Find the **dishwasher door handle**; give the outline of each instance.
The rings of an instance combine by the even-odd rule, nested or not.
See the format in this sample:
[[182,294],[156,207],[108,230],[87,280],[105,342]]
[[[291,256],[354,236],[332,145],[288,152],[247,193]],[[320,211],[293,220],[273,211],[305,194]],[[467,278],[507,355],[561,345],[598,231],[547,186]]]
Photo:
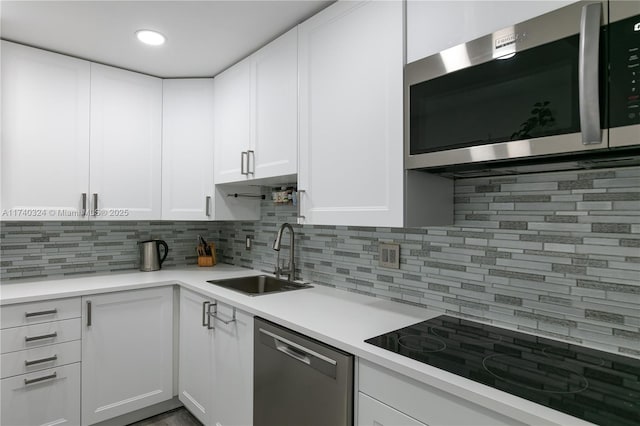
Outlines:
[[261,339],[262,343],[284,354],[301,362],[322,373],[335,379],[337,372],[337,361],[276,334],[259,327],[259,332],[263,335]]
[[303,352],[291,347],[277,338],[274,338],[275,345],[277,350],[285,354],[306,364],[309,365],[311,364],[311,359],[309,355]]

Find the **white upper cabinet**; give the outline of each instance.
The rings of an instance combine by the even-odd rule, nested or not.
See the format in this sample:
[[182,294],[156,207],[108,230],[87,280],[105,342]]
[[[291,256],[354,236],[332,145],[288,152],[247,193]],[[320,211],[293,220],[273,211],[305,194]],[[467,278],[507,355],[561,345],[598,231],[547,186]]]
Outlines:
[[215,184],[295,175],[297,166],[297,29],[293,29],[249,57],[215,77]]
[[487,1],[452,1],[408,0],[407,5],[407,62],[412,62],[439,52],[450,47],[475,39],[495,31],[551,11],[576,1],[557,0],[553,1],[501,1],[497,0]]
[[162,83],[161,79],[124,70],[92,63],[91,68],[91,112],[90,167],[91,210],[99,209],[97,219],[114,220],[160,219],[161,213]]
[[296,27],[254,54],[251,63],[252,68],[251,91],[251,134],[253,155],[249,158],[251,176],[257,179],[297,174],[298,138],[297,36]]
[[213,79],[175,79],[163,81],[162,158],[162,220],[210,220],[214,218],[213,151],[213,117],[214,101]]
[[215,183],[239,182],[245,179],[247,158],[250,145],[250,81],[251,69],[248,57],[214,78],[214,167]]
[[403,29],[403,2],[371,2],[338,2],[325,9],[299,26],[299,123],[300,129],[298,187],[306,192],[299,195],[302,218],[299,223],[374,226],[401,226],[403,222]]
[[8,42],[2,41],[1,79],[2,83],[1,183],[3,220],[79,220],[77,215],[66,216],[59,211],[78,213],[82,210],[82,195],[89,192],[89,134],[90,62],[84,61]]

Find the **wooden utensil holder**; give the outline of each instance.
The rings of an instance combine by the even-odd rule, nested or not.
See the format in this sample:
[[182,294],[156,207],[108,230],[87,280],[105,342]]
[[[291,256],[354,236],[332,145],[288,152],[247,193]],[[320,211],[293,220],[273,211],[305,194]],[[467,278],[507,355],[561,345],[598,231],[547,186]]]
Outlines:
[[[215,244],[213,243],[208,243],[208,245],[211,251],[211,256],[198,256],[198,266],[203,267],[210,267],[216,265],[217,261],[216,255]],[[198,249],[203,249],[204,246],[200,245],[199,244]]]

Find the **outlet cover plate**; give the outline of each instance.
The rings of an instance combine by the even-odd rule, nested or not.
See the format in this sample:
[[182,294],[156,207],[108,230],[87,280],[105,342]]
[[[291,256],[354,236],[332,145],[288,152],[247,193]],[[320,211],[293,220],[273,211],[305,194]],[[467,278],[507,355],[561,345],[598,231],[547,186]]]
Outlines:
[[400,269],[400,244],[383,243],[379,243],[379,266],[389,268],[396,269]]

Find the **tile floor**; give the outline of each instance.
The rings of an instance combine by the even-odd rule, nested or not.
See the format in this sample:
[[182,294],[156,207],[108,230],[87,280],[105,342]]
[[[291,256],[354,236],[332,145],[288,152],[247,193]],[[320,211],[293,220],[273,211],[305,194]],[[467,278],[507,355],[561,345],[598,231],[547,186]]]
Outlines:
[[178,408],[141,421],[134,423],[128,426],[203,426],[200,422],[184,408]]

